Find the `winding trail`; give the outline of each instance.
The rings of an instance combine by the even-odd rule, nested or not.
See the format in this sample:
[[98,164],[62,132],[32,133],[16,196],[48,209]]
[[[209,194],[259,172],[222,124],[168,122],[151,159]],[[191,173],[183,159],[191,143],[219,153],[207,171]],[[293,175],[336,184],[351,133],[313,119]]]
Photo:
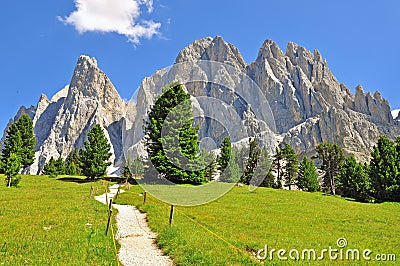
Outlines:
[[[167,265],[169,266],[174,264],[168,256],[165,256],[155,243],[156,235],[155,233],[151,231],[146,222],[146,214],[140,212],[135,206],[112,204],[113,208],[117,209],[118,211],[116,218],[118,230],[115,237],[121,245],[118,255],[120,261],[124,266],[149,265],[161,265],[159,266]],[[96,197],[94,198],[104,204],[107,204],[106,199],[114,198],[117,193],[119,185],[117,184],[110,187],[110,192]],[[124,193],[121,189],[119,193]]]

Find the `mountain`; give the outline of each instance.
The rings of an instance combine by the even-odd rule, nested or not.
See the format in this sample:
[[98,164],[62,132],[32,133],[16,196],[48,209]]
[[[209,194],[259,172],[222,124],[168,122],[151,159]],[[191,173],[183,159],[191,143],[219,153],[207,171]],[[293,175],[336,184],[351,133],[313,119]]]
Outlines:
[[[200,126],[200,139],[206,139],[201,144],[213,148],[219,145],[225,136],[230,136],[235,145],[243,145],[249,136],[254,136],[271,151],[282,141],[291,144],[300,155],[312,155],[317,144],[328,141],[337,143],[345,149],[346,153],[355,155],[358,159],[366,161],[380,134],[388,135],[392,139],[400,135],[400,121],[394,119],[388,101],[383,98],[378,91],[373,94],[364,91],[360,85],[355,88],[355,95],[331,73],[327,63],[318,50],[312,52],[294,43],[288,43],[285,53],[275,42],[268,40],[263,43],[254,62],[246,63],[238,49],[221,37],[198,39],[179,52],[173,67],[156,71],[152,76],[143,79],[137,95],[136,101],[127,103],[123,101],[107,76],[97,66],[96,59],[85,56],[79,58],[70,84],[50,99],[42,95],[37,105],[29,108],[21,107],[14,120],[24,113],[28,113],[33,120],[37,139],[35,164],[28,170],[32,173],[40,173],[46,161],[53,157],[61,156],[65,158],[74,147],[81,148],[88,132],[94,124],[99,123],[105,129],[106,135],[112,145],[114,166],[117,167],[124,159],[124,155],[131,157],[145,154],[143,143],[143,123],[150,106],[154,104],[155,96],[161,93],[161,88],[172,80],[180,80],[185,83],[186,90],[192,95],[192,103],[196,116],[195,123]],[[217,63],[203,63],[198,60],[211,60]]]
[[[60,156],[64,158],[76,147],[81,148],[89,131],[95,124],[99,124],[104,128],[106,136],[112,145],[112,159],[115,166],[123,159],[122,148],[122,129],[128,104],[123,101],[109,79],[97,66],[97,61],[93,58],[86,56],[81,56],[77,62],[71,82],[49,100],[45,94],[41,96],[36,107],[32,107],[27,109],[23,106],[11,122],[17,120],[23,113],[28,113],[33,120],[34,128],[34,132],[37,140],[36,147],[35,162],[27,171],[33,174],[37,174],[42,172],[44,165],[51,157],[57,158]],[[114,169],[110,168],[110,172]]]
[[[249,106],[245,103],[241,105],[236,93],[244,86],[242,75],[250,76],[268,100],[274,118],[276,138],[270,138],[268,132],[260,128],[260,122],[255,119],[257,138],[270,148],[278,142],[284,141],[292,145],[300,155],[312,155],[316,146],[321,142],[334,142],[343,147],[348,154],[353,154],[360,160],[366,161],[380,134],[384,134],[394,138],[400,134],[400,125],[392,118],[389,102],[383,98],[379,91],[372,94],[363,90],[362,86],[357,86],[355,95],[331,73],[327,63],[318,50],[312,52],[294,43],[289,43],[284,53],[276,43],[270,40],[265,41],[259,51],[257,59],[250,64],[246,63],[237,48],[218,37],[212,38],[208,37],[194,42],[182,50],[177,56],[174,67],[157,71],[152,77],[144,79],[138,92],[136,109],[137,117],[130,132],[131,139],[123,144],[125,148],[130,147],[131,156],[143,152],[143,144],[139,141],[143,138],[142,127],[148,109],[154,102],[154,95],[159,94],[163,84],[177,77],[181,80],[187,80],[194,77],[203,77],[210,78],[208,73],[213,68],[203,69],[197,66],[190,70],[175,65],[198,60],[211,60],[231,66],[235,71],[221,67],[213,77],[213,82],[204,82],[190,83],[186,86],[191,95],[198,97],[204,95],[218,99],[233,108],[242,119],[242,124],[250,125],[244,120],[248,118]],[[211,137],[218,146],[225,135],[212,121],[206,121],[201,124],[200,137]],[[257,101],[254,87],[253,88],[240,93],[249,93],[248,98]],[[229,84],[229,88],[217,84],[222,80]],[[200,105],[203,111],[210,108]],[[234,118],[227,114],[229,120]],[[237,132],[229,132],[236,136]],[[252,105],[250,112],[255,109]],[[214,113],[221,111],[215,109]]]

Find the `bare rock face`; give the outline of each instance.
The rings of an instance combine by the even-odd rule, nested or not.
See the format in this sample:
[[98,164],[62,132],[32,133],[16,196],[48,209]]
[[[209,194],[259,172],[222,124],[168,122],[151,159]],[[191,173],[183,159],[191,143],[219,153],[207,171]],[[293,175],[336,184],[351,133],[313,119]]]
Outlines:
[[[150,106],[154,104],[155,96],[161,93],[162,87],[175,79],[184,82],[185,88],[192,96],[192,105],[197,116],[196,123],[200,126],[199,139],[211,138],[216,147],[220,145],[225,137],[229,136],[233,143],[241,143],[240,141],[249,136],[255,136],[272,151],[277,144],[274,136],[263,121],[259,121],[252,112],[249,104],[240,97],[252,97],[252,91],[246,91],[239,96],[235,91],[236,88],[245,86],[247,65],[238,50],[231,44],[225,42],[220,36],[213,38],[208,37],[194,42],[180,52],[171,70],[163,69],[156,72],[152,77],[144,79],[137,94],[136,117],[132,127],[126,129],[127,135],[124,141],[124,146],[130,157],[138,155],[146,156],[143,141],[143,124]],[[190,65],[185,63],[199,60],[209,60],[224,64],[214,65],[200,64]],[[197,101],[195,97],[210,97],[219,101]],[[210,119],[209,114],[215,116]],[[228,122],[222,126],[221,122]],[[235,120],[238,124],[230,122]],[[184,81],[191,81],[189,84]]]
[[368,160],[370,151],[381,133],[393,138],[400,133],[400,128],[396,127],[390,112],[390,106],[387,100],[383,99],[378,91],[373,95],[364,92],[361,86],[356,87],[356,92],[354,96],[347,87],[339,82],[329,69],[326,60],[322,60],[321,54],[316,50],[312,53],[304,48],[293,43],[288,43],[285,55],[274,42],[268,40],[263,45],[255,62],[249,65],[248,73],[259,85],[268,99],[274,114],[278,133],[284,136],[283,141],[289,143],[301,154],[312,154],[316,145],[321,142],[332,142],[340,144],[349,154],[353,154],[361,160]]
[[126,111],[127,105],[121,98],[108,77],[98,68],[96,59],[85,56],[81,56],[78,61],[71,82],[49,100],[45,95],[42,95],[31,116],[34,124],[34,131],[37,138],[35,160],[34,164],[30,167],[29,172],[33,174],[38,174],[42,172],[44,164],[52,157],[57,158],[60,156],[66,158],[71,151],[75,148],[82,148],[88,133],[95,124],[99,124],[104,128],[106,137],[112,145],[112,160],[114,164],[118,164],[123,159],[122,144],[122,128]]
[[[32,119],[37,140],[35,162],[29,169],[32,174],[40,173],[45,163],[52,157],[66,157],[74,147],[81,148],[90,129],[96,124],[100,124],[105,130],[106,136],[112,145],[114,169],[120,164],[126,154],[132,158],[137,155],[146,155],[143,140],[143,123],[149,110],[163,86],[174,80],[199,80],[185,84],[185,88],[192,96],[192,105],[197,116],[196,122],[200,127],[199,138],[211,138],[216,146],[220,145],[224,137],[228,136],[226,129],[217,121],[207,118],[207,114],[223,115],[220,119],[232,122],[228,129],[232,142],[239,146],[247,142],[247,136],[256,136],[259,142],[272,151],[282,141],[291,144],[300,155],[314,155],[316,145],[322,142],[336,142],[349,154],[354,154],[359,160],[367,161],[371,150],[380,135],[384,134],[393,139],[400,135],[400,115],[392,115],[389,103],[377,92],[373,94],[364,91],[361,86],[356,87],[354,94],[332,74],[327,63],[318,50],[310,51],[294,43],[289,43],[284,53],[275,42],[268,40],[263,43],[254,62],[247,64],[236,47],[217,36],[195,41],[180,52],[172,68],[156,71],[153,76],[144,78],[134,101],[127,103],[123,101],[107,76],[98,68],[96,59],[85,56],[79,58],[71,82],[49,100],[45,95],[41,96],[37,106],[28,108],[22,107],[10,124],[26,112]],[[210,73],[216,70],[212,68],[205,69],[196,65],[192,67],[184,63],[201,60],[209,60],[225,64],[211,78]],[[265,116],[256,113],[254,107],[266,105],[260,99],[266,97],[273,115],[274,128],[269,125]],[[264,97],[259,96],[249,85],[249,80],[258,86]],[[202,96],[210,97],[222,103],[218,105],[211,101],[205,102],[198,99]],[[250,99],[253,105],[243,99]]]
[[[257,59],[252,64],[246,64],[239,52],[235,47],[217,36],[214,40],[210,37],[193,42],[179,53],[175,63],[200,60],[210,60],[227,64],[247,75],[256,82],[267,99],[273,113],[276,126],[276,135],[294,147],[299,154],[304,155],[314,154],[316,145],[322,142],[334,142],[342,146],[348,154],[353,154],[359,159],[365,161],[369,159],[369,155],[380,134],[385,134],[392,138],[400,135],[399,123],[393,119],[388,101],[384,99],[379,92],[372,94],[364,92],[361,86],[357,86],[355,95],[343,84],[339,82],[329,69],[327,62],[317,49],[312,52],[294,43],[289,43],[285,53],[280,49],[276,43],[270,40],[265,41],[259,51]],[[251,134],[262,132],[258,125],[259,121],[253,119],[254,114],[247,108],[246,104],[240,104],[234,89],[233,91],[216,85],[209,85],[202,83],[195,83],[186,85],[187,90],[195,97],[204,95],[216,98],[235,108],[236,112],[241,115],[242,122]],[[146,78],[143,82],[138,95],[137,117],[141,117],[140,121],[145,118],[149,106],[153,104],[154,95],[161,93],[157,89],[171,72],[177,77],[181,74],[178,66],[170,72],[165,70],[159,71],[151,78]],[[224,135],[222,129],[212,122],[207,120],[201,124],[200,138],[207,136],[214,139],[218,145]],[[215,79],[215,84],[222,80],[231,88],[236,88],[241,85],[239,76],[226,71],[220,71]],[[143,125],[136,119],[134,128],[137,132],[131,142],[136,148],[137,153],[145,151],[140,141],[143,136],[139,129]],[[223,111],[205,105],[200,107],[204,113],[212,111],[217,112]],[[199,69],[193,69],[191,76],[208,76]],[[265,136],[259,141],[275,145],[277,144],[269,138],[265,138],[266,134],[258,134]]]
[[3,137],[1,139],[1,147],[3,147],[4,143],[4,141],[7,135],[6,133],[11,125],[13,123],[17,121],[22,115],[27,114],[32,120],[35,115],[35,114],[37,107],[33,106],[31,106],[28,108],[24,106],[21,106],[17,113],[14,117],[13,119],[10,119],[4,131]]

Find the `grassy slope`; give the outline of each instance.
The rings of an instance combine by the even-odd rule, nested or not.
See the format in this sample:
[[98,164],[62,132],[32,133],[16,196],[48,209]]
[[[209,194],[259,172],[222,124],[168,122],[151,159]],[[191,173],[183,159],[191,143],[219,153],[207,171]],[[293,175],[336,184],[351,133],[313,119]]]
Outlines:
[[102,182],[90,183],[83,183],[65,182],[41,176],[23,176],[18,188],[7,188],[3,183],[4,177],[0,175],[0,264],[21,265],[25,264],[44,265],[117,265],[112,238],[111,236],[105,237],[106,213],[106,206],[88,197],[91,185],[98,189],[98,194],[103,193],[104,188]]
[[[177,263],[187,265],[242,265],[257,264],[251,258],[251,250],[257,250],[263,248],[266,243],[270,248],[296,249],[300,250],[313,248],[319,251],[330,246],[336,248],[336,242],[338,238],[345,237],[350,244],[345,248],[370,249],[376,253],[396,254],[399,261],[400,258],[400,204],[396,203],[372,204],[355,203],[339,197],[326,196],[320,193],[308,193],[296,191],[284,191],[260,188],[254,192],[249,192],[246,187],[240,188],[236,187],[230,192],[218,200],[205,205],[194,207],[177,207],[172,228],[168,227],[169,206],[148,195],[146,205],[142,205],[143,198],[139,194],[143,191],[139,186],[135,186],[127,193],[121,194],[116,203],[134,204],[147,213],[150,227],[159,233],[158,241],[165,253],[171,256]],[[222,240],[208,232],[196,223],[202,224],[241,250],[235,250]],[[339,261],[340,265],[355,265],[357,262]],[[286,265],[287,263],[274,259],[272,263]],[[326,259],[322,264],[329,265],[333,262]],[[365,265],[366,261],[361,261],[358,265]],[[374,266],[374,261],[369,263]]]

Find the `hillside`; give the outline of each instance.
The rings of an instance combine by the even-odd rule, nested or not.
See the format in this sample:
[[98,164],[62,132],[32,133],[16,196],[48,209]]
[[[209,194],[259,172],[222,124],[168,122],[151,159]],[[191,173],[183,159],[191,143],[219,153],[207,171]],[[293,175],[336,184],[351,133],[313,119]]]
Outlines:
[[112,237],[104,235],[107,220],[106,207],[89,196],[92,185],[94,191],[101,194],[106,190],[102,182],[88,183],[76,177],[70,177],[58,180],[44,176],[23,176],[18,188],[8,188],[3,184],[4,176],[0,175],[1,184],[0,189],[0,244],[0,265],[94,265],[117,265]]
[[[400,204],[396,203],[372,204],[365,204],[354,202],[349,199],[325,195],[321,193],[309,193],[298,191],[288,191],[259,188],[254,192],[249,192],[247,187],[236,187],[221,198],[211,203],[195,207],[184,207],[176,206],[172,228],[168,224],[170,206],[149,195],[144,206],[141,187],[136,186],[130,191],[121,195],[117,201],[119,203],[136,205],[147,214],[150,227],[156,232],[160,234],[157,239],[164,252],[171,257],[180,265],[258,265],[253,254],[268,245],[269,250],[278,249],[292,250],[315,249],[319,257],[321,249],[332,247],[337,249],[337,240],[344,237],[347,241],[347,245],[343,250],[349,249],[372,250],[371,260],[367,265],[382,265],[374,259],[377,254],[394,254],[400,257],[400,248],[397,241],[400,236],[400,226],[398,214],[400,210]],[[312,260],[289,261],[280,261],[275,254],[272,262],[268,259],[264,261],[266,265],[285,265],[289,264],[298,265],[336,265],[326,255],[324,260],[316,262]],[[341,265],[365,265],[366,261],[362,257],[359,261],[338,259],[337,263]]]

